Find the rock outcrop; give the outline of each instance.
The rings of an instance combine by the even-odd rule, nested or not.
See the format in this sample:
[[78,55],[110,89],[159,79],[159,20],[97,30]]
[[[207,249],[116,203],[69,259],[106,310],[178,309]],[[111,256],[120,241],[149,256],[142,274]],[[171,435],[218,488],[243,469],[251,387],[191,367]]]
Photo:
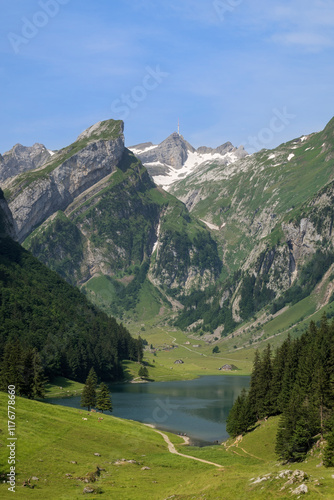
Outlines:
[[46,149],[44,145],[35,143],[32,147],[26,147],[19,144],[16,145],[9,151],[0,156],[0,182],[2,182],[21,173],[38,168],[47,162],[54,153]]

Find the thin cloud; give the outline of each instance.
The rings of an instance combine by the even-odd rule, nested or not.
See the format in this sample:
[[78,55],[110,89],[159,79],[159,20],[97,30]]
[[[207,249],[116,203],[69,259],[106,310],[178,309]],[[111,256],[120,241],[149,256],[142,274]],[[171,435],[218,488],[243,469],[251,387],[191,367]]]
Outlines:
[[333,47],[334,43],[334,39],[317,33],[299,32],[292,32],[288,33],[284,33],[273,35],[272,39],[274,42],[282,44],[288,46],[298,46],[313,51],[318,51],[324,48]]

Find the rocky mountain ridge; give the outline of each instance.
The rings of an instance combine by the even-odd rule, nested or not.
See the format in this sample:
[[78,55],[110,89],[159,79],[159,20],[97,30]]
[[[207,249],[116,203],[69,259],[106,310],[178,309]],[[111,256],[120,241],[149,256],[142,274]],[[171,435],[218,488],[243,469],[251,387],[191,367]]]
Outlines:
[[200,147],[197,150],[186,141],[182,136],[175,132],[158,145],[154,145],[150,142],[137,145],[129,148],[143,163],[156,184],[162,187],[168,191],[174,183],[189,176],[196,168],[201,168],[201,165],[214,160],[222,166],[228,165],[248,155],[242,146],[236,148],[229,142],[226,143],[216,148]]
[[[162,190],[156,187],[141,162],[124,146],[123,123],[111,120],[94,125],[82,133],[75,142],[59,151],[41,167],[25,172],[7,180],[3,186],[14,219],[19,241],[44,263],[67,279],[71,283],[82,287],[94,302],[106,304],[106,310],[117,313],[125,308],[134,308],[143,287],[153,296],[158,309],[163,305],[171,307],[164,293],[187,294],[193,289],[204,289],[213,284],[220,274],[221,264],[215,243],[204,225],[191,217],[183,204]],[[103,302],[105,296],[110,298]]]
[[[161,146],[145,143],[129,150],[124,147],[123,124],[111,121],[96,124],[80,135],[74,144],[60,151],[43,166],[10,179],[5,184],[5,193],[13,213],[20,240],[40,259],[72,283],[82,287],[92,299],[120,318],[125,310],[135,310],[141,298],[150,297],[153,314],[159,315],[160,309],[172,310],[178,327],[226,334],[260,311],[275,311],[310,296],[321,282],[325,299],[310,298],[311,310],[330,298],[334,282],[329,271],[334,262],[333,216],[334,148],[334,118],[323,131],[292,140],[271,151],[263,150],[250,156],[241,151],[239,160],[230,142],[220,147],[218,151],[200,147],[197,151],[177,134],[172,134]],[[156,187],[151,178],[172,178],[176,171],[185,177],[170,184],[167,191]],[[188,170],[190,155],[204,156],[209,154],[210,159]],[[150,175],[134,152],[143,158],[151,168]]]

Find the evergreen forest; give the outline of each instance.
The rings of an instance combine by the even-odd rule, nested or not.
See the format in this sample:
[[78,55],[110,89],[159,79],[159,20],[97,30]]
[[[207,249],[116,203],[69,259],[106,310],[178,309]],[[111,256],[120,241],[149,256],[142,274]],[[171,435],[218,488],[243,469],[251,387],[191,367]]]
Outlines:
[[329,322],[325,313],[319,326],[311,322],[308,331],[299,338],[293,340],[289,337],[273,353],[269,343],[261,355],[256,350],[249,392],[244,390],[234,403],[227,420],[227,430],[232,437],[251,431],[258,421],[276,415],[280,415],[280,421],[276,439],[276,452],[279,458],[286,462],[298,462],[304,460],[308,451],[316,444],[326,440],[327,444],[324,455],[324,464],[334,467],[334,321]]
[[0,376],[1,389],[6,389],[9,375],[11,374],[10,384],[17,384],[17,393],[31,397],[40,395],[39,382],[35,385],[28,381],[34,377],[41,381],[44,375],[50,379],[57,376],[63,376],[80,382],[84,382],[92,366],[100,380],[112,381],[119,380],[123,377],[122,360],[130,360],[141,361],[143,353],[142,341],[133,338],[123,325],[118,323],[90,303],[80,291],[67,283],[56,273],[48,269],[9,237],[0,239],[0,355],[2,370]]

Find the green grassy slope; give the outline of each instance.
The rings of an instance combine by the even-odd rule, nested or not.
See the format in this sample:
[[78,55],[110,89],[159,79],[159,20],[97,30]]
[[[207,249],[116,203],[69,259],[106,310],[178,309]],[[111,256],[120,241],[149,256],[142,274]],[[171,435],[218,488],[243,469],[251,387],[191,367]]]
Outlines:
[[[98,422],[98,414],[31,401],[18,398],[16,408],[16,435],[17,439],[16,458],[17,483],[15,497],[19,499],[77,500],[83,497],[83,489],[88,485],[97,491],[88,497],[93,499],[142,500],[152,499],[201,500],[259,500],[292,498],[289,489],[280,491],[286,480],[275,478],[279,471],[286,469],[302,469],[311,477],[307,482],[310,499],[321,498],[328,500],[334,496],[334,482],[331,476],[333,470],[315,467],[320,461],[318,454],[309,457],[307,463],[284,466],[278,464],[272,450],[278,418],[270,419],[233,446],[232,441],[223,446],[200,448],[181,446],[181,437],[169,435],[179,452],[223,465],[221,469],[169,453],[162,437],[153,430],[135,422],[104,416],[102,421]],[[7,435],[7,420],[4,410],[0,415],[2,472],[6,472],[7,451],[5,446]],[[97,466],[103,469],[97,481],[88,484],[79,479],[95,471]],[[6,484],[0,483],[0,498],[12,498],[13,493],[8,492]],[[255,484],[251,480],[266,474],[273,474],[269,480]],[[31,480],[34,490],[21,485],[34,475],[39,480]],[[1,407],[5,408],[7,396],[0,392]],[[123,459],[137,462],[114,464]]]
[[[263,150],[238,162],[235,166],[224,168],[215,162],[201,168],[201,175],[192,174],[172,187],[171,192],[180,199],[185,199],[189,192],[200,191],[199,201],[191,209],[193,215],[222,227],[219,233],[215,232],[225,247],[224,255],[227,266],[232,272],[238,269],[241,263],[247,256],[255,241],[263,236],[262,231],[264,225],[268,224],[271,230],[281,218],[291,218],[301,204],[313,196],[324,186],[333,179],[334,124],[332,119],[323,131],[312,135],[303,141],[296,139],[281,145],[274,150]],[[263,226],[258,228],[258,222]]]

